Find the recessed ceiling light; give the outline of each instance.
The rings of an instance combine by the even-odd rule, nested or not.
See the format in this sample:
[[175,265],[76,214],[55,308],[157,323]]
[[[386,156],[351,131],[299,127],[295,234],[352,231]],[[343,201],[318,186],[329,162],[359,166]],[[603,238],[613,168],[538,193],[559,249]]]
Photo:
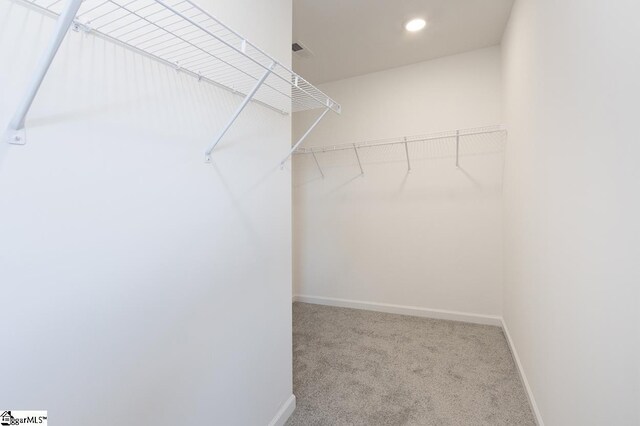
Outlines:
[[425,20],[420,18],[416,18],[409,21],[405,24],[405,27],[407,31],[412,32],[416,32],[421,30],[426,26],[426,22]]

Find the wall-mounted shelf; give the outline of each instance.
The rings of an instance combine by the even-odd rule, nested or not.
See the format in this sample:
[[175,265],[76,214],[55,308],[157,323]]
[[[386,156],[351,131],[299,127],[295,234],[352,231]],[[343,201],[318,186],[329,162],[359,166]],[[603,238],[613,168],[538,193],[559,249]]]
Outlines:
[[352,151],[361,173],[364,174],[364,171],[360,155],[360,150],[397,145],[402,146],[406,158],[407,166],[407,170],[411,172],[411,160],[409,150],[409,145],[413,143],[450,139],[455,145],[455,166],[460,168],[460,144],[463,139],[467,137],[483,135],[494,135],[502,140],[506,134],[506,129],[500,125],[487,127],[463,129],[442,132],[423,135],[405,136],[381,140],[369,141],[334,145],[303,148],[299,148],[294,151],[294,155],[312,155],[315,163],[323,179],[325,176],[318,159],[318,154],[339,151]]
[[[22,0],[31,6],[47,14],[57,17],[56,28],[39,64],[22,102],[12,120],[6,135],[8,143],[25,144],[24,120],[42,81],[68,29],[87,32],[112,41],[171,66],[200,80],[241,95],[245,98],[227,124],[214,139],[205,152],[207,158],[235,120],[251,100],[283,114],[312,109],[323,109],[320,118],[310,127],[309,132],[328,111],[341,112],[340,105],[309,83],[191,1],[183,0]],[[292,147],[297,148],[308,133]]]

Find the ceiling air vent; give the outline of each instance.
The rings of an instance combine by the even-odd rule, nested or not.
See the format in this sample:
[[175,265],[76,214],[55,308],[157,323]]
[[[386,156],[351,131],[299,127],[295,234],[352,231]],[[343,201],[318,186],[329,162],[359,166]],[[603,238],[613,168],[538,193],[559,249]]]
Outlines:
[[313,52],[305,45],[302,42],[298,41],[292,44],[292,50],[294,54],[298,57],[306,59],[307,58],[309,58],[313,56]]

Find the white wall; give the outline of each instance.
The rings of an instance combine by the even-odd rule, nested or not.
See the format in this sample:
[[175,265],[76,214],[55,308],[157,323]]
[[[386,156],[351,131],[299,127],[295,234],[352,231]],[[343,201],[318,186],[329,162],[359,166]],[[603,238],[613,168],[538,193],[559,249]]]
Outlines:
[[[0,144],[0,288],[2,304],[0,372],[2,408],[48,410],[53,423],[69,425],[151,424],[160,425],[188,424],[267,425],[292,393],[291,360],[291,174],[276,167],[290,144],[290,118],[251,104],[215,152],[213,165],[204,164],[203,151],[240,99],[127,50],[91,36],[70,32],[36,99],[27,122],[28,144],[23,147]],[[54,21],[15,2],[0,1],[0,128],[4,129],[51,30]],[[204,1],[199,3],[285,63],[290,63],[291,1]]]
[[639,228],[640,152],[636,128],[640,93],[640,28],[637,23],[640,2],[625,0],[605,3],[593,0],[517,0],[503,44],[506,123],[509,129],[505,177],[505,269],[504,316],[543,421],[547,426],[640,425],[640,306]]
[[[404,147],[372,151],[360,150],[365,172],[362,178],[353,151],[317,155],[327,178],[321,179],[311,156],[297,156],[294,166],[294,294],[456,311],[494,316],[501,313],[502,238],[501,201],[502,156],[497,138],[477,137],[462,143],[461,170],[454,168],[454,140],[411,145],[412,171],[408,175]],[[309,137],[304,146],[328,145],[481,126],[500,124],[502,115],[500,48],[495,47],[326,84],[320,87],[343,106],[343,116],[330,114]],[[314,114],[302,113],[294,116],[294,134],[301,134]]]

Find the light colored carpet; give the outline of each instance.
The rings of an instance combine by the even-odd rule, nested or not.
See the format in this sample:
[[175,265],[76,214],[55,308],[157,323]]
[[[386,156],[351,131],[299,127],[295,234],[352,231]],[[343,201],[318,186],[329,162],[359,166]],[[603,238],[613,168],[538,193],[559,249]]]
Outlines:
[[297,408],[287,423],[288,426],[341,425],[393,426],[398,425],[536,425],[502,330],[496,327],[315,305],[295,302],[293,308],[294,390],[297,400]]

